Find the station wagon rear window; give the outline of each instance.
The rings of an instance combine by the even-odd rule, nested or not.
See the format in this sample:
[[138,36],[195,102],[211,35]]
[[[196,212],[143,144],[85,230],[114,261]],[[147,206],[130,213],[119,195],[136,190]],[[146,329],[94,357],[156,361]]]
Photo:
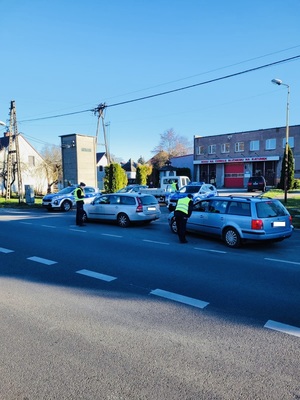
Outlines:
[[154,196],[150,195],[148,196],[144,196],[140,197],[140,198],[142,205],[146,206],[147,205],[157,204],[158,202],[156,198]]
[[256,206],[257,214],[258,218],[268,218],[287,215],[283,205],[278,201],[267,201],[259,203],[256,204]]

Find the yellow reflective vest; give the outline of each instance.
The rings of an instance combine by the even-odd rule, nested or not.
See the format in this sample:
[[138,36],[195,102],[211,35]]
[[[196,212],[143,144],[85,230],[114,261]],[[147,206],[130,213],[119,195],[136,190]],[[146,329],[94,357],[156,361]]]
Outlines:
[[[76,187],[74,194],[75,199],[76,203],[78,201],[83,201],[84,193],[82,189],[80,188],[82,187],[78,187],[77,189]],[[81,193],[81,197],[82,195],[81,199],[79,196],[78,198],[78,191],[82,192]]]
[[180,198],[177,203],[177,205],[175,211],[180,211],[188,215],[189,205],[189,204],[191,200],[189,197],[183,197],[185,198]]

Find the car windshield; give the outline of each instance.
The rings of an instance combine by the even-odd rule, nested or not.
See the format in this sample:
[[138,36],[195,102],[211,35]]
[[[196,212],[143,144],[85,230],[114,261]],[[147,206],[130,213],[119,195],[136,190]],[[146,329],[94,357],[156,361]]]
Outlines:
[[75,188],[73,187],[67,187],[63,189],[56,193],[57,194],[61,195],[62,194],[67,194],[72,192]]
[[257,214],[258,218],[267,218],[281,216],[287,215],[287,212],[285,208],[279,201],[273,201],[275,200],[271,201],[267,201],[259,203],[256,204]]
[[200,186],[189,185],[184,187],[183,187],[178,191],[181,193],[195,193],[199,192],[200,188]]

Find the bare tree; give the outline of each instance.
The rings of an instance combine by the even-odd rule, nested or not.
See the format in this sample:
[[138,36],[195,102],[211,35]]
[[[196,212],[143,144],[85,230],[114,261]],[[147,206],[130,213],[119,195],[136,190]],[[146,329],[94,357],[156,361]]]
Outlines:
[[46,171],[47,181],[48,187],[47,192],[51,194],[52,186],[57,184],[62,178],[62,163],[61,148],[56,145],[47,145],[42,149],[41,154],[44,160],[42,167]]
[[192,151],[192,146],[189,140],[185,137],[177,135],[172,128],[167,130],[162,134],[160,136],[160,142],[158,146],[156,146],[152,152],[153,153],[157,154],[162,152],[167,153],[169,158],[190,154]]

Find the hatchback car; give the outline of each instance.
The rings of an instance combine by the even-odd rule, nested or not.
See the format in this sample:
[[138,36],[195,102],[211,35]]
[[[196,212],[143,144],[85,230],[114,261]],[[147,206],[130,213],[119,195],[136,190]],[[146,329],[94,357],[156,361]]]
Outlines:
[[251,192],[257,190],[264,192],[266,191],[266,182],[264,178],[265,177],[259,176],[252,176],[254,177],[250,177],[247,184],[247,188],[248,192]]
[[[79,186],[68,186],[56,193],[48,194],[43,197],[42,202],[42,206],[48,209],[49,211],[54,210],[60,210],[66,212],[72,209],[75,205],[75,200],[74,191]],[[90,186],[85,186],[83,190],[84,190],[84,197],[85,195],[84,201],[87,203],[91,201],[95,197],[98,192],[98,189]]]
[[194,203],[199,200],[213,196],[217,196],[218,194],[216,187],[210,184],[207,184],[203,182],[196,183],[191,183],[183,187],[179,190],[169,196],[167,202],[169,211],[174,211],[176,207],[178,199],[185,197],[189,194],[192,194]]
[[138,222],[149,223],[161,217],[160,207],[157,200],[154,196],[135,193],[114,193],[112,194],[99,195],[89,204],[84,204],[84,220],[86,221],[90,219],[105,220],[115,221],[121,227],[128,227],[131,222]]
[[[247,240],[268,241],[279,242],[291,236],[293,231],[292,219],[288,211],[279,200],[259,197],[247,197],[221,196],[219,197],[214,197],[200,201],[194,204],[191,216],[187,222],[187,231],[199,233],[205,235],[210,235],[218,237],[225,241],[226,245],[233,248],[238,247]],[[168,219],[172,232],[177,233],[176,222],[172,211]]]

